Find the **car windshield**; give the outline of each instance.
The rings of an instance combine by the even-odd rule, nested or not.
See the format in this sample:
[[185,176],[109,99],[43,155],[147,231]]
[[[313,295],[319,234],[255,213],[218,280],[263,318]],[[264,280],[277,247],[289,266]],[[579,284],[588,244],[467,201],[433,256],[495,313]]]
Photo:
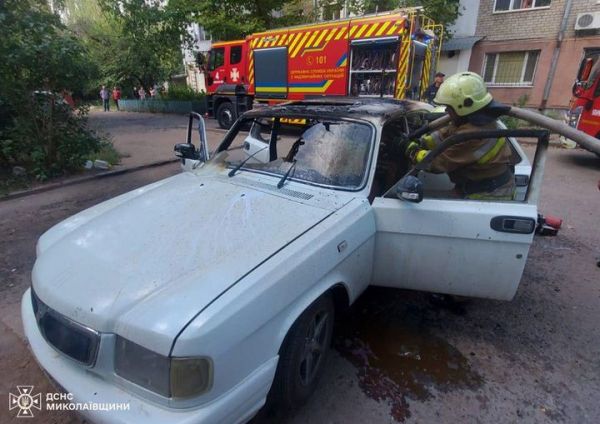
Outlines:
[[373,138],[373,131],[371,126],[365,123],[345,120],[265,117],[248,121],[246,125],[238,128],[250,128],[248,132],[241,130],[235,134],[228,136],[228,140],[232,140],[228,146],[221,146],[220,151],[213,160],[224,162],[228,168],[236,168],[247,171],[274,175],[280,178],[287,174],[287,179],[305,183],[329,186],[350,190],[356,190],[362,187],[366,178],[367,166]]

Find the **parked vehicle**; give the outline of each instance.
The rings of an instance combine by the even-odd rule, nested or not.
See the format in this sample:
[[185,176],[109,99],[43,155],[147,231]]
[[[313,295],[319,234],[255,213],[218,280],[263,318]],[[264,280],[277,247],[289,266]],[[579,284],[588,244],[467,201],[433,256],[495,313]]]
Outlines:
[[430,84],[440,51],[443,27],[415,10],[398,12],[381,14],[266,31],[250,35],[244,40],[214,43],[211,48],[205,68],[208,108],[222,128],[229,128],[241,113],[251,109],[255,101],[272,104],[288,100],[298,100],[323,96],[363,96],[419,99]]
[[[93,422],[195,423],[235,423],[248,421],[267,401],[284,408],[300,406],[317,385],[331,341],[334,318],[357,299],[369,284],[508,301],[515,296],[538,222],[537,200],[548,133],[541,130],[498,130],[454,137],[507,136],[518,161],[515,174],[523,195],[514,201],[476,201],[455,198],[448,177],[428,175],[411,166],[400,152],[404,136],[428,120],[429,104],[381,99],[321,99],[249,111],[238,120],[215,151],[209,156],[203,125],[199,125],[200,145],[193,146],[191,125],[186,143],[175,145],[184,172],[117,197],[79,213],[48,230],[39,240],[31,287],[22,298],[22,316],[26,335],[39,364],[78,402],[129,403],[130,409],[107,412],[93,409],[83,411]],[[539,138],[538,152],[532,166],[512,135]],[[432,258],[436,266],[423,266],[423,258]]]
[[[587,51],[581,63],[576,80],[573,86],[573,98],[571,102],[568,119],[571,126],[587,134],[600,139],[600,49],[594,49]],[[593,151],[600,156],[600,150]]]

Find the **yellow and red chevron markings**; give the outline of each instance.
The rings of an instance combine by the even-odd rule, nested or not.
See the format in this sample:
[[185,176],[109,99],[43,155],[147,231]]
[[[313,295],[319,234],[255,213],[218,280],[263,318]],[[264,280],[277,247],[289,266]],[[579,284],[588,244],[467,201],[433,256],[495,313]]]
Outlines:
[[288,46],[290,59],[309,52],[316,52],[324,50],[331,41],[402,35],[405,29],[406,22],[404,17],[397,17],[384,19],[380,17],[375,20],[371,19],[342,22],[336,26],[329,24],[308,26],[295,29],[269,32],[256,34],[250,43],[251,49],[278,47]]
[[395,98],[403,98],[407,83],[409,65],[410,55],[410,38],[408,30],[401,39],[401,43],[399,57],[396,85],[396,89]]

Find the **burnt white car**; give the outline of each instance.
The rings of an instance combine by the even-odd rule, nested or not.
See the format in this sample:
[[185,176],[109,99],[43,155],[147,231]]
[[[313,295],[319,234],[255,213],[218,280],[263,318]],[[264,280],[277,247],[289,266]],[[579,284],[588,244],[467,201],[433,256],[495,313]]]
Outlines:
[[[331,340],[335,314],[352,304],[370,284],[464,296],[511,300],[516,293],[538,221],[536,202],[547,135],[542,131],[498,132],[487,136],[534,136],[542,141],[533,167],[515,140],[510,138],[513,152],[518,158],[516,177],[520,192],[514,201],[475,201],[456,198],[447,177],[429,175],[407,163],[397,142],[424,123],[431,108],[423,103],[374,99],[327,99],[294,103],[247,112],[238,120],[209,159],[202,125],[198,148],[189,142],[175,146],[185,172],[108,200],[57,224],[39,239],[31,286],[22,299],[22,316],[26,334],[38,362],[77,403],[127,403],[127,409],[82,411],[95,422],[186,423],[234,423],[247,421],[268,401],[285,408],[302,404],[317,384]],[[435,258],[435,266],[423,266],[423,258]]]

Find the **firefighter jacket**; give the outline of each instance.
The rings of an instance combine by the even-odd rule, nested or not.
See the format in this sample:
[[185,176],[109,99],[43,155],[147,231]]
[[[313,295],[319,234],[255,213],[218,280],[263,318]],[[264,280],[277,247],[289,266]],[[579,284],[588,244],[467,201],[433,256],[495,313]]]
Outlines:
[[[514,191],[514,166],[517,162],[517,158],[510,148],[510,143],[504,137],[496,139],[473,139],[451,146],[434,159],[427,170],[434,173],[447,173],[459,192],[463,197],[484,199],[489,195],[494,198],[501,197],[507,199],[511,198]],[[421,138],[421,148],[414,154],[414,161],[419,162],[437,145],[445,139],[455,134],[481,130],[493,130],[499,128],[496,121],[480,126],[476,126],[468,122],[458,126],[452,124]]]

